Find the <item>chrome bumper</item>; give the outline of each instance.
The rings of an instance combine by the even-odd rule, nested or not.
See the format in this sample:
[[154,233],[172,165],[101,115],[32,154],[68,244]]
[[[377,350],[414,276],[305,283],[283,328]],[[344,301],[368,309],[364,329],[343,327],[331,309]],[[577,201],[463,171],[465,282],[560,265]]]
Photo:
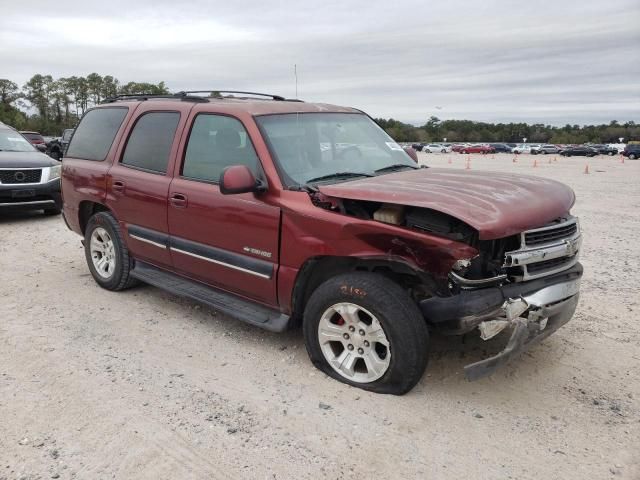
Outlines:
[[475,380],[490,375],[498,368],[520,354],[534,344],[549,336],[571,319],[578,304],[580,283],[580,278],[552,285],[525,296],[517,298],[510,298],[505,301],[497,318],[486,320],[478,325],[483,339],[490,339],[505,328],[512,327],[513,332],[505,348],[499,353],[487,359],[465,366],[465,374],[468,380]]

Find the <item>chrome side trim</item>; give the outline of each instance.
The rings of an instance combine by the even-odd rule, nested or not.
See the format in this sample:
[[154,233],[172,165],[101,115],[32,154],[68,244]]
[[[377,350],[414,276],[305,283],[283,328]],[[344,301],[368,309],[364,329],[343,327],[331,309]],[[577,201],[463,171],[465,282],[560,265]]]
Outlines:
[[210,262],[216,264],[229,268],[253,275],[261,278],[270,279],[270,276],[237,266],[233,265],[200,255],[171,246],[170,249],[172,251]]
[[155,246],[166,250],[167,246],[165,245],[142,237],[129,233],[129,237],[133,238],[139,241],[150,244]]
[[14,202],[6,203],[0,203],[0,206],[10,206],[29,205],[40,205],[51,204],[55,204],[55,200],[40,200],[38,201]]

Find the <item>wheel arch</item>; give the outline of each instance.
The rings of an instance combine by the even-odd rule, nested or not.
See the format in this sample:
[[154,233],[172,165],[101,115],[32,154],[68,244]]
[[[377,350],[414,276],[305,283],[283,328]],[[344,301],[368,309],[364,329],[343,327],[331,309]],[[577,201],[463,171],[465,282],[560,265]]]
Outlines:
[[96,202],[85,200],[79,203],[78,214],[79,225],[83,235],[85,234],[87,225],[90,218],[96,213],[104,211],[111,213],[111,210],[103,204]]
[[340,274],[357,271],[362,271],[381,274],[395,282],[405,289],[410,290],[419,285],[436,290],[436,284],[431,275],[425,272],[416,270],[411,264],[396,260],[391,260],[387,257],[318,256],[308,259],[300,269],[296,277],[291,300],[292,321],[296,324],[301,323],[306,304],[314,291],[327,280]]

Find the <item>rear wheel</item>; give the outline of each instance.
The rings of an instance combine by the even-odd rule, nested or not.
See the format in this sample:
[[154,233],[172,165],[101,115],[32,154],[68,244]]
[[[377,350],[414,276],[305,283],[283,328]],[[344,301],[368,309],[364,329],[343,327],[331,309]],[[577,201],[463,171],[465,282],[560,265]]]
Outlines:
[[637,155],[632,153],[630,154],[629,155],[629,159],[634,160],[637,158]]
[[345,383],[374,392],[401,395],[411,390],[421,378],[427,363],[428,349],[428,333],[425,321],[414,302],[398,284],[381,275],[362,272],[355,272],[334,277],[318,287],[309,300],[304,313],[304,331],[306,347],[313,364],[322,371],[333,378]]
[[133,262],[126,247],[117,222],[109,212],[99,212],[89,219],[85,233],[85,254],[88,265],[94,280],[102,287],[106,289],[116,291],[125,289],[137,283],[129,274],[133,266]]

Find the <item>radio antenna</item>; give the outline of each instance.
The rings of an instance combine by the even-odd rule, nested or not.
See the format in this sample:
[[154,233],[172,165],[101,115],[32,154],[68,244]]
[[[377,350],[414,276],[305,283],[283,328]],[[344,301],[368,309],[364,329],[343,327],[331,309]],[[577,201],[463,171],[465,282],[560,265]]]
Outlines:
[[294,64],[294,68],[295,84],[295,98],[298,99],[298,81],[297,68],[297,64]]

